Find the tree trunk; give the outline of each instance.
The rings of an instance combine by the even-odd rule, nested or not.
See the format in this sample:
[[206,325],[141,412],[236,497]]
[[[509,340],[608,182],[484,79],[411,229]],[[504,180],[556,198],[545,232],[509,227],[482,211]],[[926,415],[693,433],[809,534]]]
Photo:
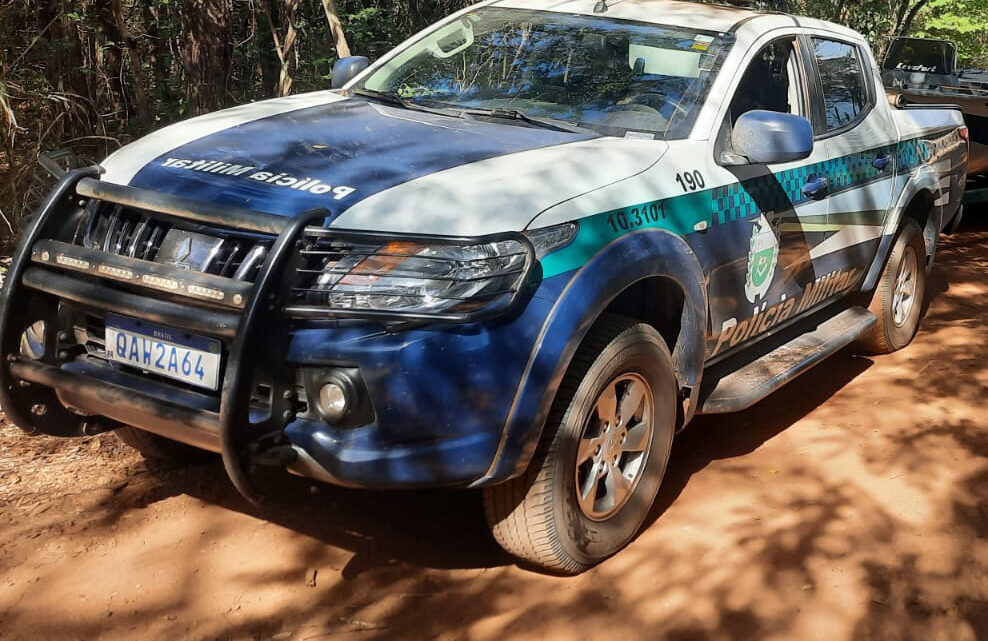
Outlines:
[[913,5],[910,0],[900,0],[894,11],[893,21],[887,36],[881,39],[876,43],[875,50],[876,59],[882,63],[890,45],[892,39],[906,35],[919,12],[928,4],[930,0],[917,0]]
[[43,35],[49,44],[50,56],[48,70],[49,77],[56,79],[55,83],[60,91],[72,92],[88,98],[88,87],[84,76],[80,70],[83,53],[67,19],[64,15],[66,10],[64,0],[58,2],[40,3],[38,7],[38,25],[42,26],[51,23],[51,28]]
[[291,54],[297,39],[298,32],[296,26],[296,12],[301,0],[285,0],[285,14],[286,30],[284,42],[281,48],[281,56],[282,68],[279,80],[278,92],[278,96],[285,96],[289,94],[293,85],[294,80],[290,74],[291,70],[290,66]]
[[275,42],[277,33],[272,25],[280,24],[280,13],[278,4],[271,8],[268,0],[258,0],[260,11],[263,15],[260,20],[257,20],[257,11],[252,14],[254,32],[259,41],[258,47],[257,72],[260,82],[260,94],[266,98],[275,95],[281,69],[281,65],[278,54],[279,49]]
[[[163,53],[167,51],[170,44],[162,38],[146,48],[145,56],[148,62],[153,80],[154,99],[156,104],[169,105],[173,100],[171,89],[168,81],[170,69],[165,66]],[[150,33],[159,33],[162,21],[160,8],[150,3],[141,3],[141,8],[145,29]]]
[[193,115],[215,110],[226,105],[226,80],[231,66],[232,52],[229,0],[185,0],[183,11],[182,64],[185,78],[187,110]]
[[127,120],[129,109],[121,70],[123,57],[120,45],[122,38],[118,30],[113,8],[114,0],[94,0],[93,7],[97,20],[97,37],[92,44],[95,67],[105,81],[116,120],[122,123]]
[[351,52],[334,0],[322,0],[323,7],[330,27],[339,59],[340,58],[350,57]]
[[909,11],[900,24],[897,31],[896,36],[903,36],[907,34],[920,10],[928,4],[930,0],[919,0]]
[[142,122],[149,122],[148,105],[145,90],[145,83],[140,54],[136,41],[130,34],[124,18],[121,0],[112,0],[111,7],[118,35],[126,46],[129,54],[130,69],[133,89],[134,99],[139,117]]
[[284,0],[282,17],[285,23],[285,36],[283,42],[279,35],[277,24],[272,15],[271,8],[267,0],[262,0],[262,7],[265,13],[270,29],[275,50],[281,65],[280,72],[276,88],[276,95],[280,97],[290,93],[294,81],[291,75],[291,68],[290,64],[292,51],[297,39],[298,33],[296,26],[296,12],[301,0]]

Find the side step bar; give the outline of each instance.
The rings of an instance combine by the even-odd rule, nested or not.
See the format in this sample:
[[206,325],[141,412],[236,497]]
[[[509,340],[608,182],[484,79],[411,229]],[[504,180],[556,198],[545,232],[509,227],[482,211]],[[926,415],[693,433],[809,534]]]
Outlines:
[[870,311],[855,305],[820,323],[814,331],[802,334],[742,367],[729,373],[717,380],[701,402],[699,414],[715,414],[739,411],[749,407],[811,368],[848,345],[864,332],[877,323],[877,319]]

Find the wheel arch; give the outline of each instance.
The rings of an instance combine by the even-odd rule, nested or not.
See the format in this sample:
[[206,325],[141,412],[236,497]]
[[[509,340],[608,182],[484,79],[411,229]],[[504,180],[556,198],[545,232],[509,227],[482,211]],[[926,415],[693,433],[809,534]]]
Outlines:
[[612,314],[630,317],[654,327],[661,335],[670,351],[680,386],[689,385],[689,381],[698,379],[695,368],[697,364],[692,356],[692,340],[695,335],[694,328],[688,326],[694,319],[687,307],[687,294],[681,283],[668,275],[656,275],[646,277],[629,284],[609,301],[597,316],[592,327],[605,315]]
[[937,239],[942,227],[942,207],[938,206],[935,194],[931,189],[924,187],[915,192],[903,210],[896,231],[904,219],[911,219],[918,223],[923,235],[927,259],[931,259],[935,251]]
[[867,293],[873,290],[889,257],[895,237],[904,220],[911,219],[918,223],[922,231],[926,249],[927,265],[932,259],[942,225],[942,208],[936,204],[939,191],[938,178],[931,172],[923,172],[917,177],[909,181],[886,220],[878,249],[860,290]]
[[653,325],[666,341],[672,355],[677,379],[684,397],[681,409],[680,426],[686,424],[694,412],[704,359],[707,302],[705,280],[698,260],[686,241],[667,230],[634,231],[606,245],[577,270],[555,302],[536,343],[503,430],[502,440],[488,473],[473,485],[482,485],[505,480],[521,473],[526,469],[540,437],[557,389],[579,346],[602,315],[613,313],[627,315]]

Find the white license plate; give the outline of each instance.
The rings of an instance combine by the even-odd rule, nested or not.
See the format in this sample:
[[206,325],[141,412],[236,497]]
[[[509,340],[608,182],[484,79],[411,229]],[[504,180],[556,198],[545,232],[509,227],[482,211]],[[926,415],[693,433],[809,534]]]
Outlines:
[[196,386],[213,390],[218,389],[221,358],[221,344],[217,340],[186,333],[173,329],[114,315],[108,315],[106,321],[106,354],[110,360],[138,368],[143,371],[157,374]]

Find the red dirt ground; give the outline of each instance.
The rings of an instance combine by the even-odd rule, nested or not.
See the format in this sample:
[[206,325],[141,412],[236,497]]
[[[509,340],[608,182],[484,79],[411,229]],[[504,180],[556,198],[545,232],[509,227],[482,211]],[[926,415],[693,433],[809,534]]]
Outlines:
[[988,224],[983,217],[944,241],[930,284],[930,307],[915,344],[895,355],[870,359],[842,353],[746,413],[696,421],[677,441],[668,477],[647,527],[624,553],[578,578],[549,577],[516,567],[489,539],[475,493],[372,493],[344,490],[288,478],[277,487],[285,503],[262,508],[250,507],[233,491],[217,461],[185,470],[149,466],[110,435],[73,441],[26,437],[7,425],[0,432],[0,640],[361,639],[599,639],[875,641],[988,639],[988,420],[984,407],[988,381],[984,319],[988,310]]

